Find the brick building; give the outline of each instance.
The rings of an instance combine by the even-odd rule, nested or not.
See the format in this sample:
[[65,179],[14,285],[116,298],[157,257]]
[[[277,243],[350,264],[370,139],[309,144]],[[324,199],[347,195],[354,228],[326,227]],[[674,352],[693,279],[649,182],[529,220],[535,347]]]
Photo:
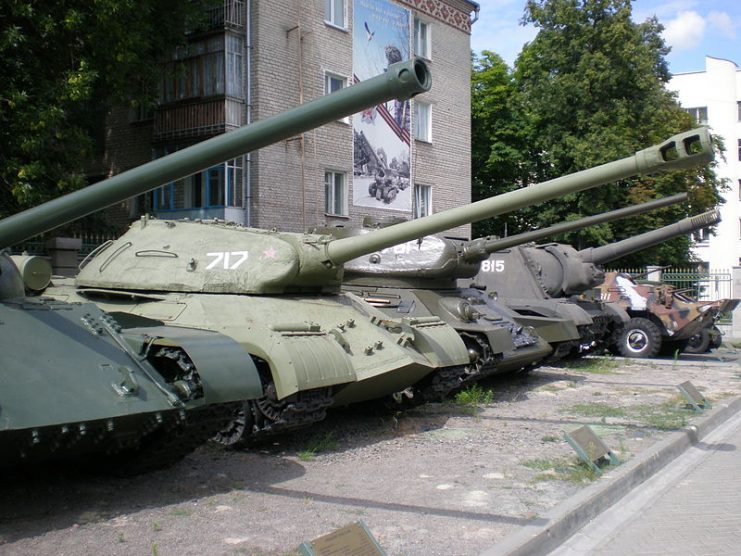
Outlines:
[[[191,36],[187,47],[177,51],[163,69],[159,104],[153,114],[123,112],[111,114],[106,142],[105,171],[114,174],[218,134],[283,111],[364,78],[381,73],[388,63],[415,55],[427,59],[433,74],[433,89],[410,103],[391,103],[254,152],[163,187],[128,204],[127,219],[148,210],[161,218],[220,218],[255,227],[299,231],[322,225],[359,225],[365,216],[417,217],[470,202],[470,28],[478,13],[478,4],[465,0],[327,0],[323,2],[226,0],[223,7],[210,13],[210,32]],[[450,231],[451,235],[469,237],[470,226]],[[384,176],[389,187],[373,187]]]

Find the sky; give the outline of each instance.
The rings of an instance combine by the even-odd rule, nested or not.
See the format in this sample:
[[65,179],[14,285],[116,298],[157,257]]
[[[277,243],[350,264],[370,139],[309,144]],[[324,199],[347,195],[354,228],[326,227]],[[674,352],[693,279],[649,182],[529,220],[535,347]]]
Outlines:
[[[664,27],[663,37],[672,52],[666,57],[671,73],[680,73],[705,70],[705,55],[730,60],[741,66],[741,0],[633,0],[633,20],[641,22],[654,15]],[[511,68],[524,43],[532,40],[536,33],[535,28],[521,26],[520,21],[524,12],[525,0],[475,0],[480,6],[479,20],[472,26],[471,49],[477,52],[486,49],[498,53]]]

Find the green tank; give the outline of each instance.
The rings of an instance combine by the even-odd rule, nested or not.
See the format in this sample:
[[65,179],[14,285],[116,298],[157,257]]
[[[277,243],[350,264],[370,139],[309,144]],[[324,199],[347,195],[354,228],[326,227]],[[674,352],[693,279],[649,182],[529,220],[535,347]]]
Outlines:
[[[429,72],[421,61],[392,65],[385,74],[274,117],[208,141],[0,221],[0,340],[4,354],[0,382],[0,466],[40,461],[94,457],[99,469],[139,471],[172,463],[228,425],[245,401],[264,398],[266,385],[261,382],[259,358],[231,336],[203,326],[169,326],[171,305],[155,294],[130,293],[133,300],[146,299],[159,308],[146,317],[132,313],[109,313],[79,295],[62,294],[71,301],[38,296],[39,292],[53,293],[53,288],[46,289],[50,275],[49,265],[39,258],[10,258],[3,249],[23,240],[167,182],[248,151],[270,144],[392,98],[405,98],[429,88]],[[160,245],[158,251],[137,254],[145,261],[159,260],[165,251]],[[310,325],[297,335],[312,337]],[[331,366],[320,370],[330,376],[336,369]],[[225,268],[238,264],[234,258]],[[409,331],[417,323],[405,325]]]
[[[628,217],[685,201],[689,195],[681,193],[672,196],[613,211],[499,239],[481,238],[467,245],[471,258],[487,256],[475,281],[476,286],[491,291],[520,315],[521,322],[535,325],[537,331],[547,339],[558,354],[581,353],[604,349],[615,343],[630,318],[620,305],[606,302],[593,296],[575,295],[584,291],[583,284],[599,284],[603,271],[594,265],[582,264],[574,259],[571,247],[560,244],[537,246],[527,244],[550,236]],[[553,326],[543,328],[532,320],[559,315],[573,323],[578,328],[578,341],[563,341],[561,336],[553,336]]]

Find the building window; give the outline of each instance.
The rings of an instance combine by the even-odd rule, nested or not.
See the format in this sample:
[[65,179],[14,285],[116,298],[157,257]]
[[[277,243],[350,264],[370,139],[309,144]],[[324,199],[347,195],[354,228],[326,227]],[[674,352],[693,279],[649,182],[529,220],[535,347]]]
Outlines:
[[[151,205],[156,212],[209,208],[242,207],[243,156],[236,158],[160,187],[152,192]],[[177,147],[171,146],[160,150],[157,154],[161,156],[177,151]]]
[[430,104],[414,100],[415,112],[415,139],[431,142],[431,108]]
[[[339,75],[326,72],[325,75],[325,94],[330,94],[340,90],[347,86],[347,78]],[[339,120],[349,124],[349,117],[344,117]]]
[[245,98],[243,86],[243,63],[244,41],[243,37],[227,34],[226,37],[226,94],[236,98],[241,99]]
[[333,171],[325,171],[325,213],[338,216],[347,216],[348,214],[346,177],[345,173]]
[[741,161],[741,139],[739,139],[738,142],[738,160]]
[[430,24],[415,17],[414,22],[414,51],[415,55],[422,57],[426,59],[431,59],[431,47],[430,36],[431,28]]
[[737,111],[738,121],[741,121],[741,101],[737,101]]
[[740,202],[741,200],[741,179],[739,179],[738,182],[738,198]]
[[171,61],[167,62],[164,67],[161,89],[161,95],[163,103],[206,96],[227,94],[239,98],[244,98],[243,85],[243,60],[244,38],[228,34],[191,44],[186,48],[180,48],[176,50]]
[[345,13],[345,0],[325,0],[325,21],[334,26],[341,28],[346,28]]
[[414,218],[421,218],[430,215],[432,207],[431,204],[431,186],[415,184],[414,189],[414,207],[413,205]]
[[707,107],[694,107],[690,108],[685,109],[693,118],[697,124],[707,124],[708,122]]

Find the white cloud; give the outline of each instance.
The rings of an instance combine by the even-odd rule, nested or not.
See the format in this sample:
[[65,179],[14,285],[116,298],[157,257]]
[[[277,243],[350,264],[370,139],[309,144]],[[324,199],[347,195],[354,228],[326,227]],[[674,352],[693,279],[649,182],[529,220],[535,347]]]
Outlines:
[[706,26],[705,20],[696,11],[683,11],[665,25],[664,37],[668,44],[675,50],[686,50],[694,48],[698,46],[704,37]]
[[732,39],[736,38],[736,34],[735,27],[731,18],[727,12],[712,11],[708,14],[707,19],[708,23],[722,34],[727,37]]

